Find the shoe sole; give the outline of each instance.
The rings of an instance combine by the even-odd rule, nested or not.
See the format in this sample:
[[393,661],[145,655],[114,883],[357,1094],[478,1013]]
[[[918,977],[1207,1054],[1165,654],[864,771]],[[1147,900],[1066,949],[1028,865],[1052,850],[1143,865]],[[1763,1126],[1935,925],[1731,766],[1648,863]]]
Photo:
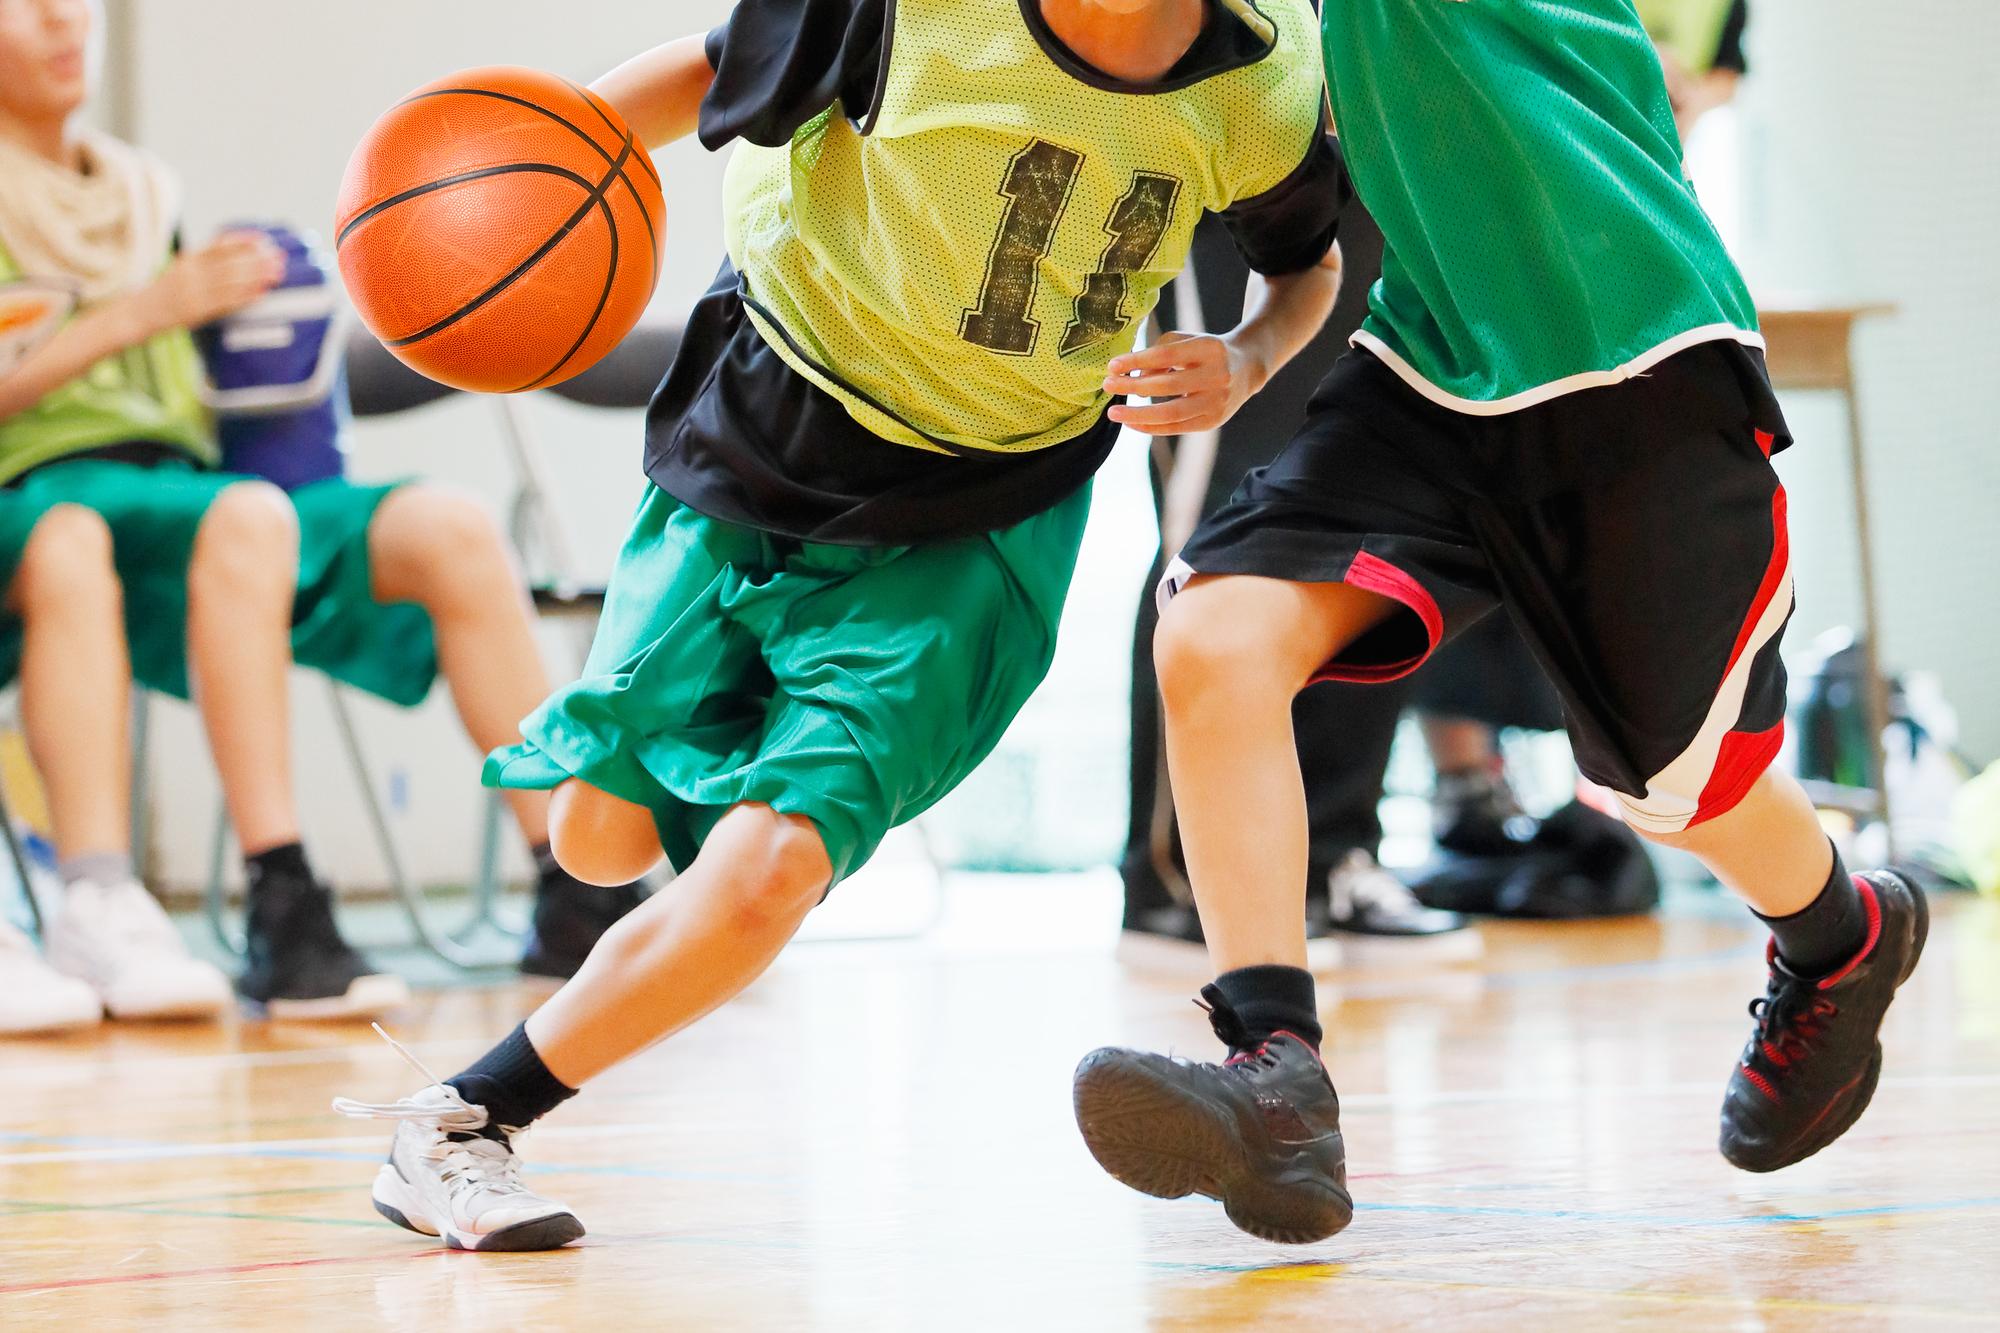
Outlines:
[[1410,966],[1470,965],[1482,961],[1486,953],[1483,938],[1476,929],[1466,928],[1432,935],[1385,935],[1338,931],[1341,948],[1349,965],[1358,970],[1387,970]]
[[557,1249],[586,1235],[584,1226],[573,1214],[563,1212],[515,1224],[483,1236],[467,1236],[436,1224],[419,1210],[415,1192],[393,1167],[385,1164],[379,1171],[372,1193],[373,1208],[384,1218],[413,1233],[443,1240],[448,1248],[473,1252],[531,1252]]
[[[1854,1094],[1840,1112],[1816,1125],[1812,1132],[1781,1159],[1770,1162],[1745,1163],[1723,1155],[1740,1169],[1751,1173],[1766,1174],[1804,1161],[1833,1144],[1858,1122],[1871,1103],[1879,1081],[1884,1055],[1878,1038],[1869,1066],[1856,1082]],[[1911,894],[1916,908],[1911,955],[1895,986],[1898,991],[1912,976],[1927,943],[1929,924],[1928,900],[1919,888],[1900,875],[1900,879]]]
[[1102,1168],[1121,1183],[1155,1198],[1178,1199],[1194,1193],[1220,1201],[1231,1222],[1250,1235],[1279,1244],[1309,1244],[1327,1239],[1351,1224],[1354,1206],[1346,1190],[1328,1182],[1322,1171],[1296,1158],[1277,1184],[1259,1174],[1234,1130],[1233,1119],[1219,1109],[1190,1098],[1158,1077],[1144,1062],[1117,1051],[1099,1051],[1085,1058],[1075,1075],[1074,1100],[1075,1116],[1089,1151]]
[[388,974],[374,974],[356,978],[342,995],[310,999],[273,998],[261,1006],[266,1017],[274,1020],[320,1022],[344,1021],[376,1017],[410,1003],[410,993],[407,983],[400,977]]

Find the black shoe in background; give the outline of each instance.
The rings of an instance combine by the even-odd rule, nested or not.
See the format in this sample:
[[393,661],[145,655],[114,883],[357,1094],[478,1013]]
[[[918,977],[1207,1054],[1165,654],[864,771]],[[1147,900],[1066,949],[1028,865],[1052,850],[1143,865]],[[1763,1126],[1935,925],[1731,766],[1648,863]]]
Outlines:
[[332,893],[309,875],[274,874],[261,877],[249,894],[245,968],[235,983],[238,993],[273,1019],[320,1020],[374,1017],[409,1002],[408,986],[400,977],[380,972],[342,938],[334,918]]
[[585,884],[552,864],[539,875],[531,926],[519,969],[525,974],[561,980],[572,978],[604,932],[645,900],[645,890],[639,882],[610,888]]
[[1456,773],[1438,773],[1432,796],[1433,839],[1439,850],[1456,856],[1483,857],[1517,854],[1533,831],[1523,812],[1503,773],[1477,769]]
[[1162,1199],[1198,1194],[1219,1200],[1235,1226],[1266,1241],[1300,1244],[1322,1240],[1343,1230],[1352,1220],[1337,1097],[1318,1055],[1303,1040],[1284,1032],[1252,1046],[1236,1016],[1213,986],[1203,989],[1217,1034],[1235,1051],[1224,1064],[1207,1064],[1111,1047],[1087,1055],[1076,1070],[1073,1091],[1077,1122],[1092,1155],[1109,1174],[1134,1189]]
[[1768,951],[1770,976],[1767,993],[1749,1006],[1757,1026],[1729,1083],[1721,1116],[1720,1149],[1727,1160],[1745,1171],[1768,1172],[1799,1162],[1831,1144],[1856,1122],[1873,1098],[1883,1057],[1878,1033],[1895,992],[1914,970],[1927,938],[1928,910],[1923,893],[1896,871],[1880,871],[1856,877],[1869,927],[1868,943],[1855,959],[1822,979],[1803,978],[1788,969],[1773,947]]

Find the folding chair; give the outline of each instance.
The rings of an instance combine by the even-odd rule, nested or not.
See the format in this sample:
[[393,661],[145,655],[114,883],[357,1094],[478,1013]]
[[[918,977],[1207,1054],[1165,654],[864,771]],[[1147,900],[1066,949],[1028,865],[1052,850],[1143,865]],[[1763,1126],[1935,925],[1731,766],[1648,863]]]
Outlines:
[[[495,935],[510,948],[523,932],[500,917],[500,850],[504,833],[504,803],[495,792],[485,802],[479,861],[472,887],[473,913],[463,925],[449,931],[433,923],[435,908],[405,870],[346,691],[329,680],[326,695],[378,852],[418,943],[457,967],[478,967],[506,961],[472,945],[481,934]],[[530,423],[528,407],[520,395],[492,399],[518,482],[508,524],[518,555],[531,570],[530,585],[535,607],[544,615],[573,621],[579,667],[603,604],[604,588],[585,584],[576,576],[575,548],[555,501],[554,475]],[[589,406],[643,408],[679,344],[678,328],[650,325],[637,330],[592,370],[549,392]],[[375,418],[413,410],[457,393],[408,369],[358,327],[349,335],[346,352],[350,400],[356,418]],[[226,924],[224,881],[231,832],[226,810],[219,814],[212,843],[205,907],[210,926],[225,948],[241,953],[244,941]]]

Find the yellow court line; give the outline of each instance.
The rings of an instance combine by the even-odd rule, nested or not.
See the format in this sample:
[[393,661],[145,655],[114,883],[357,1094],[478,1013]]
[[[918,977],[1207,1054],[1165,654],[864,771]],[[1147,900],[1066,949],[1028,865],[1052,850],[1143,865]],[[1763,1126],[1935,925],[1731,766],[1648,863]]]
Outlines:
[[1696,1292],[1660,1292],[1637,1289],[1612,1289],[1479,1281],[1471,1279],[1423,1279],[1353,1271],[1349,1265],[1295,1265],[1241,1275],[1245,1280],[1261,1282],[1313,1281],[1326,1278],[1399,1287],[1512,1292],[1568,1299],[1589,1299],[1670,1306],[1681,1305],[1706,1308],[1835,1314],[1914,1315],[1977,1323],[1991,1323],[1991,1312],[1928,1306],[1821,1301],[1776,1297],[1732,1297]]

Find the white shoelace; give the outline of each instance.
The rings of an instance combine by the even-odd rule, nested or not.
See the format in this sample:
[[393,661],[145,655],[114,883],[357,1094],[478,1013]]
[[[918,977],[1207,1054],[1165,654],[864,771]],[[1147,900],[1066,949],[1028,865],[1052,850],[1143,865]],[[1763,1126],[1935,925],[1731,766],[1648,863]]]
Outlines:
[[442,1097],[410,1096],[391,1103],[368,1103],[343,1097],[334,1098],[332,1109],[350,1117],[414,1123],[432,1129],[431,1141],[422,1148],[425,1156],[440,1163],[439,1175],[449,1187],[467,1187],[472,1194],[520,1195],[530,1193],[519,1179],[519,1159],[506,1142],[483,1137],[453,1139],[452,1133],[472,1133],[489,1125],[487,1109],[467,1102],[456,1088],[446,1084],[377,1022],[373,1030],[427,1080],[426,1093],[435,1090]]

